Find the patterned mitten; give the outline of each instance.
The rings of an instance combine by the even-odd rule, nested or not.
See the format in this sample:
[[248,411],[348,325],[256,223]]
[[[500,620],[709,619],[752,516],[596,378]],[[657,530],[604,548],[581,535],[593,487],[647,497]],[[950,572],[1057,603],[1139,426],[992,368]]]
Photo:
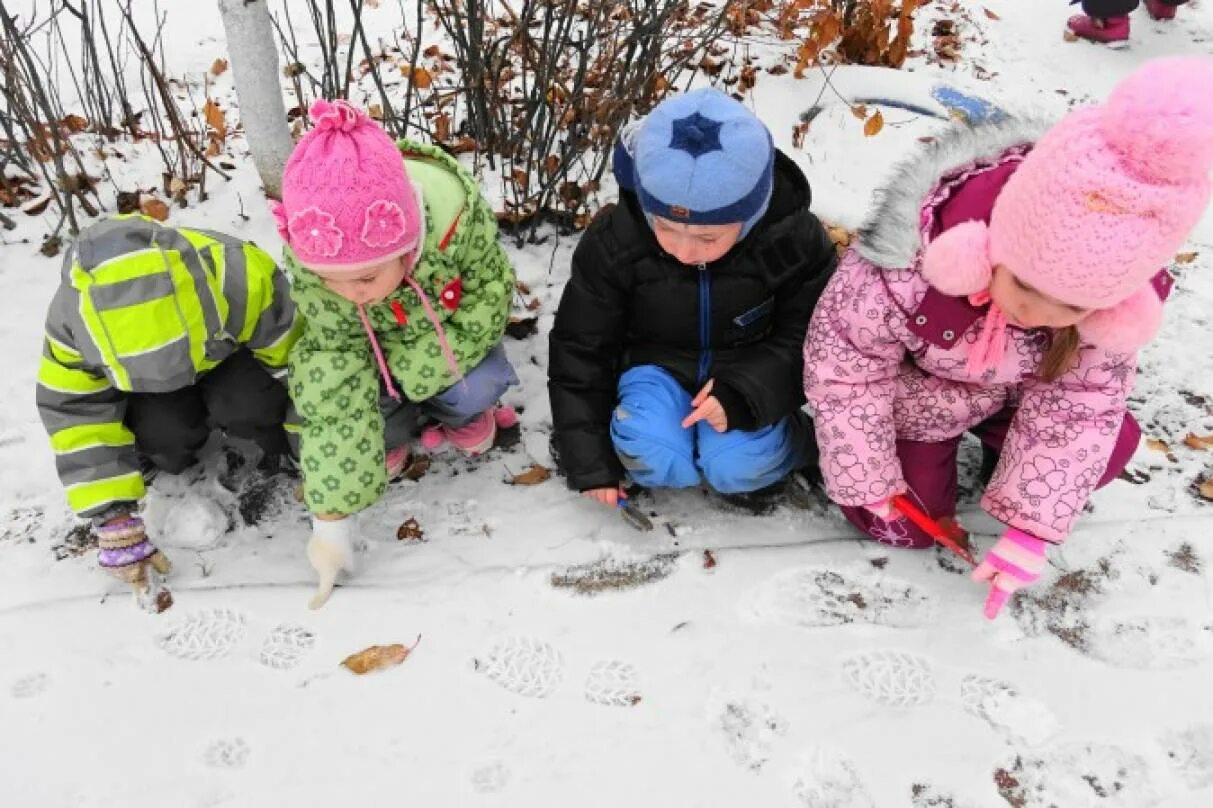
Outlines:
[[988,581],[991,585],[984,609],[985,618],[993,620],[1014,591],[1037,581],[1046,563],[1044,541],[1015,528],[1008,528],[1003,535],[988,552],[972,574],[973,581]]
[[148,566],[153,567],[160,575],[166,575],[171,569],[170,561],[147,539],[143,520],[137,516],[126,514],[94,527],[99,541],[98,563],[111,575],[129,584],[138,591],[146,591],[148,587]]

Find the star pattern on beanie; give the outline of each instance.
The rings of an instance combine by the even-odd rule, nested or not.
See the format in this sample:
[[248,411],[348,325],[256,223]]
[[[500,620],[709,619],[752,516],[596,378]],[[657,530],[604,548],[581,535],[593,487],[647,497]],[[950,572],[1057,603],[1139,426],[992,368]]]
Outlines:
[[698,158],[706,153],[723,150],[720,139],[721,122],[703,116],[699,112],[695,113],[673,121],[670,148],[684,151],[694,158]]

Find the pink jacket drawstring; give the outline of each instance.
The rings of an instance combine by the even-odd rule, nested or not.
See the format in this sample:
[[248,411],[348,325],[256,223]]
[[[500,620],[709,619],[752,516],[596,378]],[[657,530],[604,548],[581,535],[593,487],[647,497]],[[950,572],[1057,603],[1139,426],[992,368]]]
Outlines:
[[[456,379],[462,382],[465,378],[459,369],[456,358],[450,346],[442,324],[423,290],[410,273],[406,273],[404,280],[418,295],[428,318],[433,325],[446,361]],[[358,304],[357,308],[360,318],[372,347],[382,377],[389,395],[398,402],[404,400],[395,387],[382,349],[362,304]]]
[[1007,342],[1007,322],[1005,314],[986,290],[970,296],[969,301],[974,305],[983,305],[989,303],[984,322],[976,343],[969,354],[967,364],[968,371],[974,375],[978,375],[997,365],[1005,353]]

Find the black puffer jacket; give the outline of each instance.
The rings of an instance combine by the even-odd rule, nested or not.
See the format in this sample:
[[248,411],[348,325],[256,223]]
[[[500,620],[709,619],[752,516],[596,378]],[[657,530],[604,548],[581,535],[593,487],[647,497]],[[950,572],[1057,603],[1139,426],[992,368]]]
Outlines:
[[592,223],[574,253],[571,273],[550,335],[549,390],[554,424],[553,445],[570,487],[579,490],[615,485],[626,476],[610,442],[609,425],[621,373],[635,365],[654,364],[666,370],[693,396],[708,378],[715,378],[714,394],[725,409],[730,429],[753,430],[776,422],[802,406],[802,345],[812,310],[836,262],[836,252],[819,220],[809,211],[811,192],[803,173],[781,152],[776,157],[774,186],[768,211],[750,233],[721,259],[701,267],[683,265],[660,248],[633,193],[624,188],[618,206]]

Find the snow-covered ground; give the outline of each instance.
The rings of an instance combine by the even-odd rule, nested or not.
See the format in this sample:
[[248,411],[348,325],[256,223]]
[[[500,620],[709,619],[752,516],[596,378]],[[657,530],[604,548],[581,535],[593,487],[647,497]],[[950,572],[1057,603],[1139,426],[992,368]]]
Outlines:
[[[505,342],[523,383],[508,399],[523,409],[521,443],[475,462],[440,455],[422,480],[398,485],[362,520],[369,545],[363,572],[317,613],[306,609],[313,578],[303,554],[307,517],[289,497],[275,491],[259,524],[246,528],[238,510],[251,504],[219,484],[229,460],[217,444],[199,471],[155,481],[146,519],[174,564],[174,608],[156,617],[142,612],[66,540],[72,525],[32,401],[43,315],[59,266],[36,251],[49,222],[15,213],[21,227],[0,239],[0,682],[0,806],[236,806],[398,804],[453,806],[803,806],[807,808],[1033,806],[1208,806],[1213,801],[1213,505],[1196,498],[1194,482],[1213,470],[1212,454],[1182,445],[1187,433],[1213,434],[1213,359],[1209,315],[1213,301],[1213,213],[1194,234],[1162,337],[1145,352],[1134,407],[1149,436],[1168,442],[1170,454],[1143,445],[1125,480],[1105,488],[1044,579],[994,624],[981,618],[982,591],[943,555],[893,551],[860,539],[826,504],[756,516],[728,510],[697,491],[662,493],[642,504],[658,528],[643,534],[552,480],[529,488],[506,483],[534,462],[549,465],[545,342],[575,242],[569,238],[509,252],[540,303],[540,335]],[[940,79],[977,91],[1007,108],[1058,111],[1103,94],[1142,60],[1167,53],[1213,53],[1213,3],[1182,8],[1175,23],[1155,23],[1137,11],[1131,49],[1117,52],[1060,38],[1068,7],[1055,0],[990,0],[965,5],[963,58],[945,69],[915,58],[911,74],[841,70],[836,83],[845,94],[924,97]],[[834,224],[858,224],[879,178],[940,123],[897,108],[885,110],[886,127],[871,139],[845,105],[833,103],[814,119],[801,150],[790,144],[797,117],[818,95],[819,79],[761,74],[750,101],[813,183],[815,211]],[[173,219],[276,244],[251,163],[242,160],[231,184],[212,181],[208,203],[173,213]],[[217,14],[208,4],[167,5],[173,71],[201,73],[224,48]],[[401,666],[358,678],[337,663],[372,644],[411,643],[422,641]],[[113,164],[116,187],[158,184],[150,159]],[[422,542],[398,542],[395,528],[411,516],[426,533]],[[968,505],[964,514],[986,545],[995,527]],[[951,11],[936,2],[918,13],[920,30]],[[775,64],[778,45],[754,45],[762,64]],[[586,595],[603,581],[621,586]],[[230,93],[229,75],[212,92]]]

